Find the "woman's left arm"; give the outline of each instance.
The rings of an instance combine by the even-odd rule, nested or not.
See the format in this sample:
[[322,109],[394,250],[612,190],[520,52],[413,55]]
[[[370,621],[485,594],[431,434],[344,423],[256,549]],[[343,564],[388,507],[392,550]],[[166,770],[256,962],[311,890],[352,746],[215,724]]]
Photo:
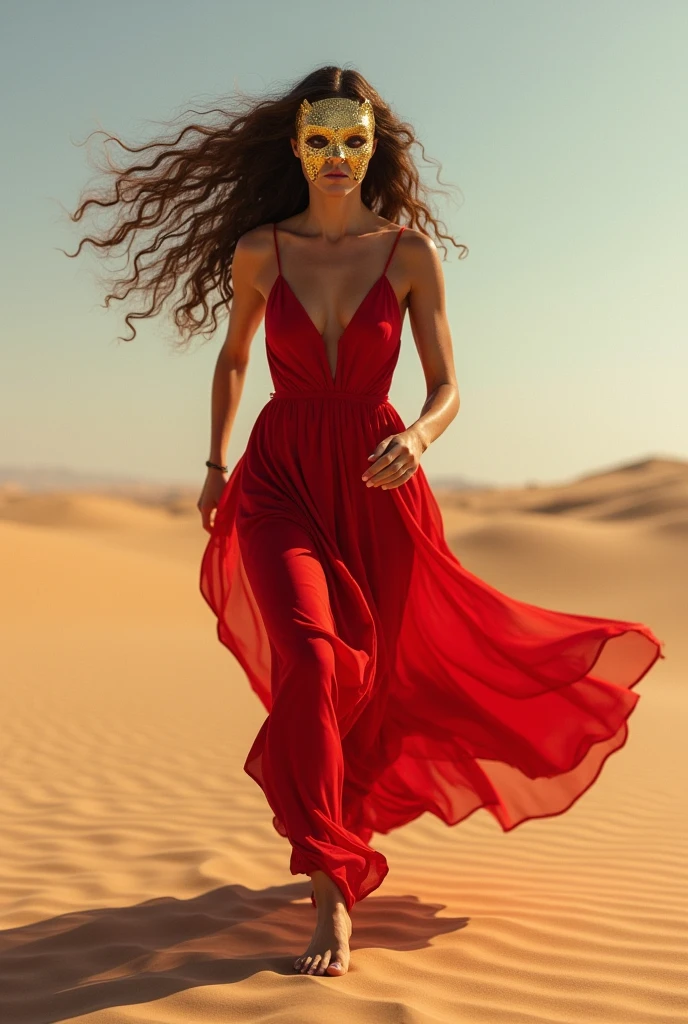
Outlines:
[[407,229],[404,250],[404,259],[408,269],[410,282],[408,306],[412,331],[426,380],[427,396],[419,417],[405,431],[384,438],[369,457],[372,464],[361,476],[368,486],[379,486],[385,489],[397,487],[407,481],[418,468],[421,456],[431,442],[443,433],[459,412],[460,400],[454,365],[452,342],[446,311],[444,279],[441,263],[435,244],[426,234]]

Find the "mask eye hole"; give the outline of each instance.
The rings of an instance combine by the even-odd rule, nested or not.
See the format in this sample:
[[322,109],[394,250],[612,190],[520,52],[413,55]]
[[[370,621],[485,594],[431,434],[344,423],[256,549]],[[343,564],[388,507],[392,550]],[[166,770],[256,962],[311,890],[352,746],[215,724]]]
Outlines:
[[346,139],[346,145],[350,148],[356,149],[360,148],[366,144],[367,140],[364,136],[358,134],[354,134]]
[[310,148],[317,149],[325,148],[329,143],[329,139],[322,135],[316,134],[306,136],[305,142]]

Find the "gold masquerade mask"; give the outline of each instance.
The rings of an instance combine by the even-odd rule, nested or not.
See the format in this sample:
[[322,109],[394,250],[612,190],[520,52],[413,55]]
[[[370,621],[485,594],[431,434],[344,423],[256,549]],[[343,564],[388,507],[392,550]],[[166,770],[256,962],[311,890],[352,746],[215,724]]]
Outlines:
[[[319,100],[311,104],[307,99],[303,100],[297,114],[296,127],[298,150],[307,174],[311,181],[315,180],[324,164],[330,157],[339,156],[346,160],[356,181],[360,181],[364,177],[373,149],[375,123],[373,107],[368,99],[360,103],[356,100],[337,97]],[[351,146],[347,142],[357,137],[357,145]],[[318,145],[312,145],[309,140],[317,141]]]

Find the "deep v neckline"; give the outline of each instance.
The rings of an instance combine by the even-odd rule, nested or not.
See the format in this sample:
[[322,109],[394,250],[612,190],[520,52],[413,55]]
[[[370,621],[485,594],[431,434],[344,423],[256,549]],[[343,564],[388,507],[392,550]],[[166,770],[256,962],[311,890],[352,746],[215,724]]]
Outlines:
[[335,368],[333,372],[329,362],[328,353],[323,333],[319,331],[304,304],[299,298],[292,287],[283,275],[278,244],[276,225],[273,221],[273,236],[278,268],[278,274],[270,291],[270,299],[280,281],[284,284],[316,336],[331,386],[336,388],[342,347],[342,342],[364,306],[377,287],[384,282],[393,293],[395,307],[399,313],[398,300],[386,275],[399,240],[406,227],[402,225],[398,230],[381,274],[372,284],[359,303],[350,319],[337,340],[335,358]]
[[[333,374],[329,361],[327,349],[323,333],[318,330],[311,316],[303,303],[299,298],[290,284],[280,272],[275,282],[281,281],[286,287],[292,297],[304,315],[306,320],[319,340],[326,367],[333,386],[337,383],[342,341],[368,299],[379,285],[385,281],[390,288],[392,288],[385,270],[373,283],[363,297],[337,340],[335,358],[335,369]],[[395,293],[394,297],[398,304]]]

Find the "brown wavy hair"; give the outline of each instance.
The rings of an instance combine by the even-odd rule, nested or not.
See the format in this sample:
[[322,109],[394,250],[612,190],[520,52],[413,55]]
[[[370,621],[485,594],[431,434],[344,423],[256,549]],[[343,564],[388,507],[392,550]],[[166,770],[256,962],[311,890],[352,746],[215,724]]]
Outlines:
[[[121,245],[132,265],[104,299],[104,308],[138,290],[151,301],[147,308],[124,317],[132,336],[118,340],[131,341],[137,335],[131,321],[158,315],[167,299],[181,287],[181,296],[172,314],[183,348],[198,333],[210,339],[217,327],[216,309],[230,305],[233,294],[231,279],[232,261],[238,238],[255,227],[295,215],[308,207],[308,184],[290,146],[298,106],[304,97],[312,102],[333,96],[372,101],[378,147],[362,182],[362,201],[369,209],[395,223],[404,222],[433,237],[446,256],[445,239],[461,250],[459,259],[468,254],[468,247],[456,241],[429,208],[430,193],[447,192],[424,184],[410,150],[418,145],[425,161],[437,167],[436,182],[442,165],[427,156],[411,125],[400,120],[360,72],[327,65],[313,71],[285,92],[256,98],[237,92],[231,109],[192,110],[210,123],[190,123],[172,136],[131,147],[110,133],[97,131],[87,136],[101,134],[131,154],[149,154],[125,167],[115,166],[108,157],[104,171],[113,178],[108,187],[82,198],[70,219],[78,223],[91,205],[115,214],[114,222],[98,236],[82,238],[75,253],[64,253],[71,258],[78,256],[84,244],[90,243],[99,255],[114,256]],[[138,251],[132,251],[135,238],[140,242]]]

